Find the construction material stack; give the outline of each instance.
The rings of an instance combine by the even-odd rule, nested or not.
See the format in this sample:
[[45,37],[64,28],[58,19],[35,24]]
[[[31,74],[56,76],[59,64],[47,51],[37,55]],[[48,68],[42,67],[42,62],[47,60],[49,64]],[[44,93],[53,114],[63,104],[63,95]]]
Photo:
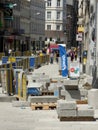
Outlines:
[[77,106],[76,101],[70,101],[62,100],[58,100],[57,103],[57,111],[58,117],[60,120],[61,121],[95,121],[94,114],[94,110],[92,106],[91,108],[88,104],[82,105],[84,104],[78,105]]

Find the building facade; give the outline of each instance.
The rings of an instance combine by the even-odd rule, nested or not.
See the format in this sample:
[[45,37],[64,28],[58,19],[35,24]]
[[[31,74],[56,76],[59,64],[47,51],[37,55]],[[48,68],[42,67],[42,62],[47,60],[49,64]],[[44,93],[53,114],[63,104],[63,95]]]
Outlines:
[[[95,62],[96,50],[95,52],[96,47],[95,49],[96,43],[96,32],[95,34],[96,30],[95,28],[96,24],[95,26],[96,22],[96,17],[95,19],[96,15],[95,16],[96,12],[96,0],[81,0],[81,1],[79,0],[79,14],[78,25],[83,27],[84,29],[83,34],[83,38],[81,43],[82,49],[81,47],[82,51],[82,60],[84,65],[85,63],[86,69],[85,67],[85,72],[90,75],[93,75],[94,66]],[[85,58],[83,54],[84,54],[83,52],[86,52],[87,54],[87,55]]]
[[31,49],[33,50],[37,49],[38,50],[42,50],[43,46],[44,48],[45,33],[45,4],[44,0],[31,0],[30,7],[30,17],[31,15],[30,22],[30,31],[31,45]]
[[66,29],[67,43],[67,48],[76,47],[77,47],[76,35],[77,31],[77,23],[78,17],[77,19],[78,13],[78,1],[76,0],[66,0]]
[[46,15],[45,26],[45,42],[46,44],[57,43],[55,44],[61,43],[66,44],[69,49],[70,47],[75,45],[76,43],[76,30],[77,18],[77,14],[78,4],[77,0],[54,0],[56,1],[52,0],[47,0],[46,5],[46,10],[45,17]]
[[13,42],[12,38],[13,40],[11,33],[13,32],[12,25],[13,24],[12,21],[13,20],[12,13],[12,6],[14,6],[10,3],[12,3],[12,0],[1,0],[0,3],[0,10],[1,20],[0,35],[0,52],[5,52],[5,49],[6,51],[9,47],[10,49],[11,43]]
[[46,17],[45,22],[45,40],[47,44],[50,43],[50,44],[53,43],[59,43],[59,42],[63,43],[65,42],[65,38],[64,31],[65,27],[64,24],[66,20],[66,12],[64,11],[66,8],[66,0],[54,0],[56,1],[52,0],[47,0],[46,4],[46,8],[45,19]]
[[[45,2],[42,0],[21,0],[4,0],[0,1],[0,38],[1,48],[0,46],[0,51],[3,52],[6,50],[11,49],[14,51],[18,51],[23,52],[28,50],[41,49],[42,49],[44,45],[45,33]],[[38,14],[39,12],[39,16]]]

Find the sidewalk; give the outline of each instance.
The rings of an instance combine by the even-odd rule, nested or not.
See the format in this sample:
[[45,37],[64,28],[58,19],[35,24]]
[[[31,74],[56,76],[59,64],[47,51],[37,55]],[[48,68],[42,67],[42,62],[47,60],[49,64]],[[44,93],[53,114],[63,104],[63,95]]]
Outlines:
[[[73,122],[75,121],[65,122],[60,122],[58,118],[57,111],[55,110],[38,110],[32,111],[30,107],[23,109],[20,107],[12,107],[12,103],[0,102],[0,126],[1,124],[0,128],[3,130],[88,130],[98,130],[98,120],[94,121],[84,121],[78,122],[80,121]],[[34,73],[46,73],[44,74],[49,75],[50,78],[55,77],[61,77],[63,76],[59,75],[59,64],[58,64],[55,62],[54,64],[44,65],[41,67],[37,69],[34,69]],[[94,114],[97,119],[98,119],[98,110],[95,110],[95,114]]]

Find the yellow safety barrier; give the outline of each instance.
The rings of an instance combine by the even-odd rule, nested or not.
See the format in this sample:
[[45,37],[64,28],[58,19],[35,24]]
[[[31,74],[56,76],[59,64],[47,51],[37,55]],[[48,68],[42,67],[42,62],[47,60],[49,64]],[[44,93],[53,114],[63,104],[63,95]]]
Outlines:
[[13,52],[12,51],[11,56],[15,56],[15,52]]
[[9,57],[8,60],[10,62],[16,62],[16,58],[14,57]]
[[26,87],[27,83],[26,76],[24,73],[25,72],[20,72],[18,75],[18,97],[22,100],[26,100],[27,98],[27,85]]
[[23,56],[31,56],[32,52],[31,54],[31,51],[24,51],[23,54]]
[[4,55],[5,57],[5,53],[0,53],[0,61]]
[[10,68],[5,68],[7,69],[3,68],[0,70],[1,76],[1,80],[2,88],[3,92],[9,94],[10,95],[14,93],[13,80],[13,70]]
[[15,56],[21,56],[21,52],[20,51],[16,51],[15,54]]
[[26,76],[27,75],[23,74],[22,79],[22,87],[23,95],[23,99],[26,100],[27,98],[27,81]]

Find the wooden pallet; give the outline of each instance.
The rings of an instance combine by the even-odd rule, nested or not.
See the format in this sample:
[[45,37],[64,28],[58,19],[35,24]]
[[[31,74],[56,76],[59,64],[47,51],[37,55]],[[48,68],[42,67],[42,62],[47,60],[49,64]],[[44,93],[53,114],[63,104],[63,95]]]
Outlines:
[[88,101],[86,100],[78,100],[77,99],[76,104],[88,104]]
[[42,91],[42,96],[47,95],[54,95],[54,92],[46,91]]
[[56,109],[56,105],[57,107],[56,103],[31,103],[31,109],[34,110],[51,110],[49,109],[53,110],[51,109]]
[[97,120],[93,117],[59,117],[60,121],[94,121]]
[[57,83],[59,81],[55,80],[51,80],[51,83]]

